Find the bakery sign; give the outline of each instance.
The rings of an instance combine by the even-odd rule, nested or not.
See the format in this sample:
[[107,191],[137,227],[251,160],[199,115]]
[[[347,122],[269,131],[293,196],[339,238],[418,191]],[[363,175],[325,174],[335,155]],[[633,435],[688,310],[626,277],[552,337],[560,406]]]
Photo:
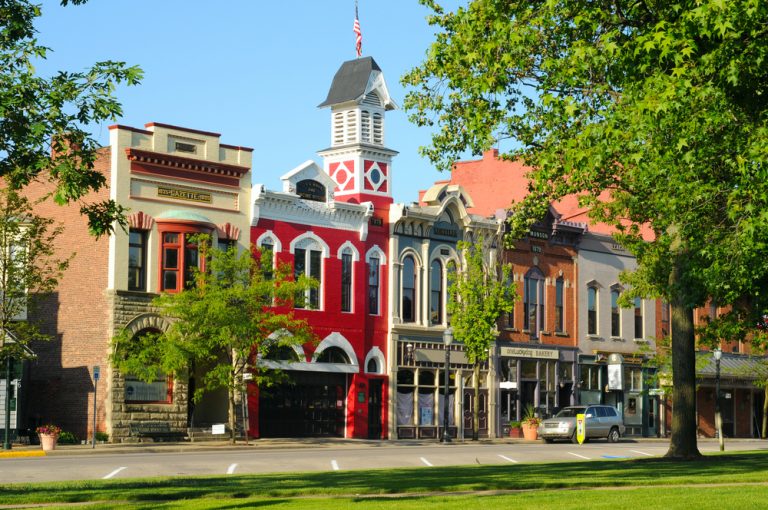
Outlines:
[[501,356],[506,357],[529,358],[554,359],[555,360],[559,359],[559,351],[550,349],[521,348],[515,347],[501,347]]
[[170,187],[158,186],[157,191],[158,197],[204,203],[212,203],[212,197],[211,193],[190,190],[186,189]]

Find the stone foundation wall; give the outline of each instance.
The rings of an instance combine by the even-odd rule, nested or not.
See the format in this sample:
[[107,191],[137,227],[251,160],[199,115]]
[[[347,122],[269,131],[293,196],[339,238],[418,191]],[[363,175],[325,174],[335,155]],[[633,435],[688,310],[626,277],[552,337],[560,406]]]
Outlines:
[[[126,442],[140,440],[130,436],[130,424],[158,422],[168,423],[171,432],[187,433],[187,412],[189,399],[187,378],[183,376],[174,379],[172,383],[172,397],[170,403],[125,403],[125,379],[114,367],[110,367],[107,377],[109,383],[108,402],[109,416],[107,424],[112,442]],[[125,329],[134,334],[146,329],[166,330],[169,323],[159,315],[151,303],[156,295],[147,293],[123,291],[113,291],[110,296],[112,303],[111,309],[112,313],[111,322],[113,330],[111,336],[115,336]]]

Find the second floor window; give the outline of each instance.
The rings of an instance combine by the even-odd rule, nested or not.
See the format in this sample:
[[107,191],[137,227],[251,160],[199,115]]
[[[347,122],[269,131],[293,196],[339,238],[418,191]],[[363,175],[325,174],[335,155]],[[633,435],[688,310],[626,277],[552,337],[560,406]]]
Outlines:
[[416,318],[415,313],[415,296],[416,288],[415,265],[413,257],[408,256],[403,260],[402,273],[402,320],[405,322],[415,322]]
[[640,298],[635,298],[634,307],[634,339],[641,339],[644,337],[643,332],[643,321],[642,302]]
[[368,264],[368,298],[369,314],[374,315],[379,315],[379,271],[380,265],[379,258],[375,257],[370,257]]
[[557,332],[564,332],[564,282],[563,278],[556,278],[555,306],[554,329]]
[[320,302],[321,274],[321,263],[322,253],[317,250],[296,248],[294,254],[294,275],[297,279],[300,275],[305,275],[312,278],[318,282],[318,286],[307,290],[303,296],[297,296],[295,303],[296,308],[302,308],[319,309]]
[[544,282],[543,275],[538,269],[534,268],[526,276],[524,280],[524,294],[523,298],[524,302],[524,321],[523,328],[529,330],[532,337],[538,338],[539,332],[543,329],[544,317]]
[[341,310],[344,312],[352,312],[352,254],[349,252],[343,252],[341,260]]
[[161,287],[161,291],[176,292],[194,286],[195,271],[200,265],[197,245],[189,239],[195,233],[163,232],[162,237]]
[[433,324],[442,324],[442,308],[443,282],[442,265],[440,261],[434,260],[431,265],[430,276],[430,322]]
[[620,309],[618,304],[619,294],[619,290],[613,289],[615,290],[611,290],[611,337],[621,337],[621,332]]
[[146,291],[146,263],[147,235],[146,231],[130,230],[129,235],[129,251],[128,274],[128,290],[137,291]]
[[597,317],[597,289],[594,287],[588,287],[587,292],[587,334],[592,335],[597,335],[598,330]]

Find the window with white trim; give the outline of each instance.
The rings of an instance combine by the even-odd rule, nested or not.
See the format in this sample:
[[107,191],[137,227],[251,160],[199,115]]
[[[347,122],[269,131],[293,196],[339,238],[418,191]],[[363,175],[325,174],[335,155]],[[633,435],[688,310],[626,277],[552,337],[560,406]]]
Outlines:
[[592,335],[598,335],[597,309],[597,301],[598,295],[597,288],[591,285],[587,290],[587,334]]
[[403,259],[402,273],[401,277],[402,285],[402,294],[401,317],[404,322],[415,322],[416,318],[416,285],[415,262],[413,257],[409,255]]
[[341,259],[341,312],[352,312],[352,265],[353,257],[352,252],[348,247],[342,252]]
[[297,308],[319,309],[322,285],[321,276],[322,253],[321,250],[297,248],[294,251],[294,277],[298,279],[302,274],[312,278],[318,282],[318,286],[307,290],[302,294],[297,294],[294,306]]
[[373,315],[377,315],[380,313],[379,308],[379,301],[380,261],[377,256],[371,256],[368,260],[368,302],[369,314]]
[[620,317],[621,313],[620,308],[618,302],[620,294],[619,290],[616,288],[611,289],[611,337],[621,337],[621,321]]
[[643,332],[643,321],[642,300],[638,297],[636,297],[634,303],[634,339],[641,339],[644,337]]
[[431,324],[441,324],[443,316],[442,312],[443,304],[443,276],[442,263],[438,260],[432,260],[430,271],[430,320]]

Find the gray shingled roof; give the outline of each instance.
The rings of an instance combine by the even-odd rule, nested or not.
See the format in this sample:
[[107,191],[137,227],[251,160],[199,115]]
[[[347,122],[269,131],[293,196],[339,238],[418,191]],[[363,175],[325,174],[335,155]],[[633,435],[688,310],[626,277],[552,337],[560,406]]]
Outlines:
[[364,94],[369,80],[370,74],[374,71],[382,72],[372,57],[364,57],[344,62],[334,76],[332,84],[325,101],[317,107],[324,107],[360,99]]
[[[761,379],[768,376],[768,360],[763,357],[734,354],[723,352],[721,360],[721,377],[726,378],[755,379]],[[711,352],[699,351],[697,354],[697,375],[704,377],[715,377],[716,373],[716,364]]]

